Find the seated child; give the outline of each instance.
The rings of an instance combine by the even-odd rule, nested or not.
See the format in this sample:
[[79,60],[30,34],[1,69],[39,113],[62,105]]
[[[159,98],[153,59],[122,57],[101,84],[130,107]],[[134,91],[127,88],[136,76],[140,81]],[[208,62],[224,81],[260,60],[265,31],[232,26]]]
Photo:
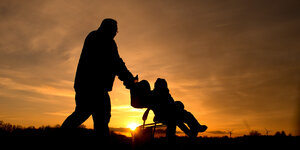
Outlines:
[[[185,107],[181,101],[175,101],[176,113],[178,116],[177,126],[183,131],[190,137],[197,137],[198,133],[198,132],[202,132],[206,131],[207,127],[206,125],[200,125],[200,124],[191,112],[189,112],[183,108]],[[184,123],[186,123],[187,124],[189,128],[188,129]]]
[[[174,137],[175,135],[176,129],[176,125],[184,132],[190,137],[197,137],[198,132],[203,132],[207,129],[207,125],[200,125],[200,124],[194,116],[189,112],[184,109],[184,106],[182,102],[178,101],[174,101],[174,100],[170,94],[169,91],[166,80],[164,79],[158,78],[155,83],[154,89],[151,93],[151,101],[149,107],[151,109],[152,109],[155,115],[154,121],[158,121],[163,123],[167,125],[167,137]],[[187,123],[188,127],[184,124]]]

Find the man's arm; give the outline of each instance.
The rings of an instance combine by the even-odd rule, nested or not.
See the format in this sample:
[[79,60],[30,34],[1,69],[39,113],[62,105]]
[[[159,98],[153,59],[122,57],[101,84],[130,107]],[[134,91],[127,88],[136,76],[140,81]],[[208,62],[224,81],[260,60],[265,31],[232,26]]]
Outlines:
[[123,60],[121,59],[123,58],[119,58],[118,64],[117,68],[118,66],[118,71],[117,73],[118,77],[122,82],[123,80],[123,83],[127,89],[130,89],[134,83],[135,78],[134,78],[132,74],[127,68]]

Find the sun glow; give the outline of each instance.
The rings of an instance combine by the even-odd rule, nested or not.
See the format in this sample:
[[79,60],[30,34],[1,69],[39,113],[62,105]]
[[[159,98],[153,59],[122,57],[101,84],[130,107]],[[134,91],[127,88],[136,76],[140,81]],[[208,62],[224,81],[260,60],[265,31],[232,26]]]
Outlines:
[[130,128],[131,131],[133,131],[140,125],[136,123],[131,123],[126,127]]

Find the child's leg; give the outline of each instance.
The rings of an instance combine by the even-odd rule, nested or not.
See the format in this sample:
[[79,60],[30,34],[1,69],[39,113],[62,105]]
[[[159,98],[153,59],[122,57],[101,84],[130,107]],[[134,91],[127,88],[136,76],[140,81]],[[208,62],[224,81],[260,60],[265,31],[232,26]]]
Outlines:
[[182,122],[178,123],[177,124],[177,125],[184,133],[190,137],[192,136],[190,129]]
[[167,125],[166,134],[166,135],[168,142],[172,143],[175,142],[176,136],[176,122],[170,121],[172,122],[168,121],[166,125]]
[[193,114],[187,111],[185,111],[185,124],[186,122],[192,132],[198,133],[199,132],[203,132],[208,128],[204,125],[201,125],[194,116]]

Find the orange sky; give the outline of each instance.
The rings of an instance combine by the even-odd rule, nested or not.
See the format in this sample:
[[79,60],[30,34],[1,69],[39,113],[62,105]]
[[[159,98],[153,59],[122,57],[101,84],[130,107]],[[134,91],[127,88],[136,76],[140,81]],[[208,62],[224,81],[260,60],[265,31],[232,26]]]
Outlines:
[[[271,134],[283,130],[294,135],[300,135],[299,129],[300,123],[299,115],[300,93],[300,10],[300,4],[298,0],[274,1],[263,0],[243,1],[236,0],[222,1],[215,1],[189,0],[185,1],[167,0],[141,1],[137,0],[119,1],[74,0],[66,1],[55,0],[33,1],[1,0],[0,6],[0,121],[27,126],[32,125],[36,126],[61,124],[68,115],[73,111],[75,106],[73,84],[76,68],[85,37],[91,31],[97,29],[102,19],[109,17],[116,19],[119,24],[119,32],[116,38],[120,54],[133,74],[138,74],[141,79],[147,79],[153,88],[154,81],[159,77],[167,80],[172,95],[175,100],[181,100],[185,105],[187,110],[191,111],[201,123],[208,125],[207,136],[227,135],[228,130],[233,130],[233,135],[240,135],[247,134],[251,130],[257,130],[265,135],[265,129],[271,130]],[[112,115],[110,126],[116,128],[125,127],[132,122],[142,123],[141,119],[144,109],[135,109],[130,106],[129,90],[125,89],[120,81],[116,80],[113,89],[110,93],[112,102]],[[92,128],[92,122],[90,118],[85,124]]]

